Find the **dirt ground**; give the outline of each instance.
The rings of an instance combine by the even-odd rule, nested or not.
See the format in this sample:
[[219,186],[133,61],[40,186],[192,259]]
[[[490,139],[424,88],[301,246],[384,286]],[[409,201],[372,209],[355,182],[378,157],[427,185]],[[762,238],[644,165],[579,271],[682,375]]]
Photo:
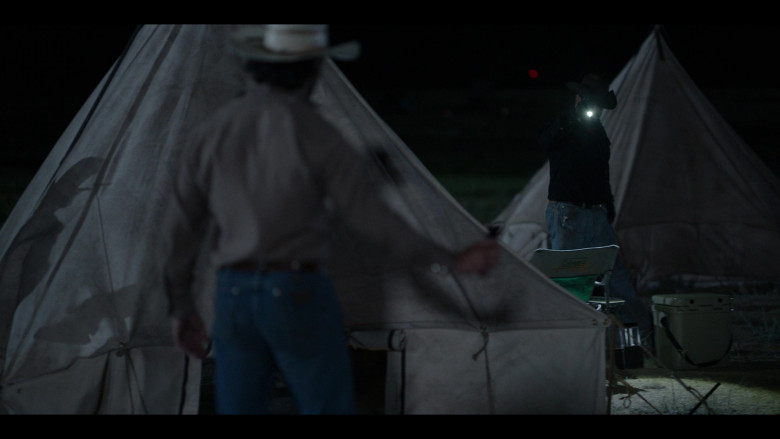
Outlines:
[[643,368],[616,372],[614,381],[609,414],[619,415],[780,415],[780,360],[747,362],[733,361],[728,365],[705,369],[686,371],[673,371],[655,366],[648,357]]
[[761,293],[740,293],[732,295],[732,308],[730,321],[732,341],[727,355],[722,361],[712,366],[698,368],[690,367],[681,360],[676,365],[686,364],[675,371],[661,365],[660,352],[643,352],[643,364],[638,368],[615,371],[611,396],[610,414],[625,414],[634,415],[657,414],[773,415],[780,414],[780,305],[777,291],[771,290]]

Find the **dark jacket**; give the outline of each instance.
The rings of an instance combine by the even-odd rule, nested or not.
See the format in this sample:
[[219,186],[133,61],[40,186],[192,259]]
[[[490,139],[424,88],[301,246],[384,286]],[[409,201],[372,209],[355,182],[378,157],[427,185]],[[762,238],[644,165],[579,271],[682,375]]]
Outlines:
[[539,143],[546,150],[550,164],[550,181],[548,191],[548,200],[581,204],[607,204],[611,206],[613,198],[611,193],[609,167],[610,153],[610,141],[600,121],[580,121],[572,108],[550,121],[542,130],[539,137]]

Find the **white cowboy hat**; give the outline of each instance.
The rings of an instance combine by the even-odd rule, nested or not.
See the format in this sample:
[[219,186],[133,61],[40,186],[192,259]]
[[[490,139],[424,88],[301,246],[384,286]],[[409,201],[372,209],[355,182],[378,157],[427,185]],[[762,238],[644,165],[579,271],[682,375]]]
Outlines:
[[238,57],[248,60],[271,62],[292,62],[329,56],[337,60],[348,61],[357,58],[360,52],[360,43],[352,41],[329,47],[328,25],[320,24],[269,24],[248,26],[238,29],[230,38],[229,47]]

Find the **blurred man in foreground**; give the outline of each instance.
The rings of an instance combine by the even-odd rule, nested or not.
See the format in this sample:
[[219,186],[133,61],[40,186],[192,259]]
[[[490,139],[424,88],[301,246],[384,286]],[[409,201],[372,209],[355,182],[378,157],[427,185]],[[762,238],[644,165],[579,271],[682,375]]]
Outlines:
[[384,202],[380,193],[382,181],[369,172],[368,159],[348,145],[340,133],[321,117],[309,99],[323,58],[354,59],[360,46],[352,42],[329,48],[327,25],[269,25],[244,28],[231,39],[231,48],[243,61],[252,78],[245,94],[216,112],[198,131],[182,159],[175,185],[175,212],[165,224],[171,245],[165,270],[175,342],[186,352],[196,357],[204,357],[209,338],[190,293],[194,263],[207,222],[214,221],[219,232],[212,258],[219,270],[212,333],[216,370],[215,384],[217,413],[267,413],[275,370],[279,368],[301,414],[347,414],[355,412],[351,367],[340,305],[327,271],[328,216],[337,212],[359,235],[376,242],[414,266],[442,266],[459,273],[487,273],[498,261],[498,245],[489,238],[455,254],[416,232]]

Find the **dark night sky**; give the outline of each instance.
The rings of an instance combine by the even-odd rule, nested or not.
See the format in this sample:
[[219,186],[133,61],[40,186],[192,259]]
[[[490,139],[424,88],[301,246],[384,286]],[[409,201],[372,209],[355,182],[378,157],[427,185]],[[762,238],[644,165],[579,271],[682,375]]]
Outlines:
[[[363,54],[357,62],[339,64],[359,91],[374,91],[387,89],[444,88],[466,90],[476,87],[505,88],[562,86],[563,82],[580,79],[587,72],[594,71],[611,80],[637,50],[652,28],[653,24],[601,24],[583,25],[561,24],[503,24],[485,25],[445,24],[432,25],[410,24],[349,25],[331,24],[333,42],[357,38],[363,45]],[[0,40],[5,61],[0,79],[3,89],[2,122],[0,152],[49,148],[113,62],[120,54],[135,28],[134,24],[77,25],[0,25]],[[780,72],[776,60],[777,25],[665,24],[671,49],[696,83],[703,89],[729,87],[774,88]],[[530,79],[528,69],[537,69],[539,78]]]
[[[555,85],[562,82],[580,78],[586,73],[594,71],[611,80],[629,60],[653,28],[654,24],[598,24],[588,25],[554,24],[545,25],[500,24],[496,25],[380,25],[368,26],[334,25],[334,39],[345,39],[352,35],[364,42],[364,55],[353,66],[345,65],[344,70],[354,77],[353,82],[369,87],[384,83],[405,83],[428,87],[443,86],[466,87],[473,81],[483,81],[503,87]],[[777,25],[672,25],[664,25],[671,48],[700,87],[743,85],[773,85],[780,70],[776,59]],[[532,68],[538,70],[540,75],[537,81],[531,81],[526,72]],[[370,71],[381,74],[382,81],[372,80]]]
[[[353,38],[363,42],[363,56],[356,62],[343,65],[344,70],[359,89],[385,87],[389,84],[413,87],[468,87],[475,81],[489,82],[504,87],[546,85],[581,77],[586,71],[597,71],[611,79],[636,51],[654,25],[650,24],[601,24],[583,25],[561,24],[498,24],[486,25],[438,24],[432,25],[406,24],[352,25],[331,25],[333,42]],[[7,68],[3,69],[4,86],[9,88],[8,78],[28,89],[17,93],[36,94],[28,88],[39,79],[49,83],[54,82],[65,93],[78,93],[81,81],[89,87],[96,77],[101,76],[120,53],[136,26],[131,24],[102,25],[0,25],[1,42]],[[776,60],[777,25],[719,24],[667,24],[668,39],[672,49],[696,82],[702,86],[757,85],[772,84],[780,72]],[[526,75],[529,68],[538,69],[540,76],[535,85]]]

